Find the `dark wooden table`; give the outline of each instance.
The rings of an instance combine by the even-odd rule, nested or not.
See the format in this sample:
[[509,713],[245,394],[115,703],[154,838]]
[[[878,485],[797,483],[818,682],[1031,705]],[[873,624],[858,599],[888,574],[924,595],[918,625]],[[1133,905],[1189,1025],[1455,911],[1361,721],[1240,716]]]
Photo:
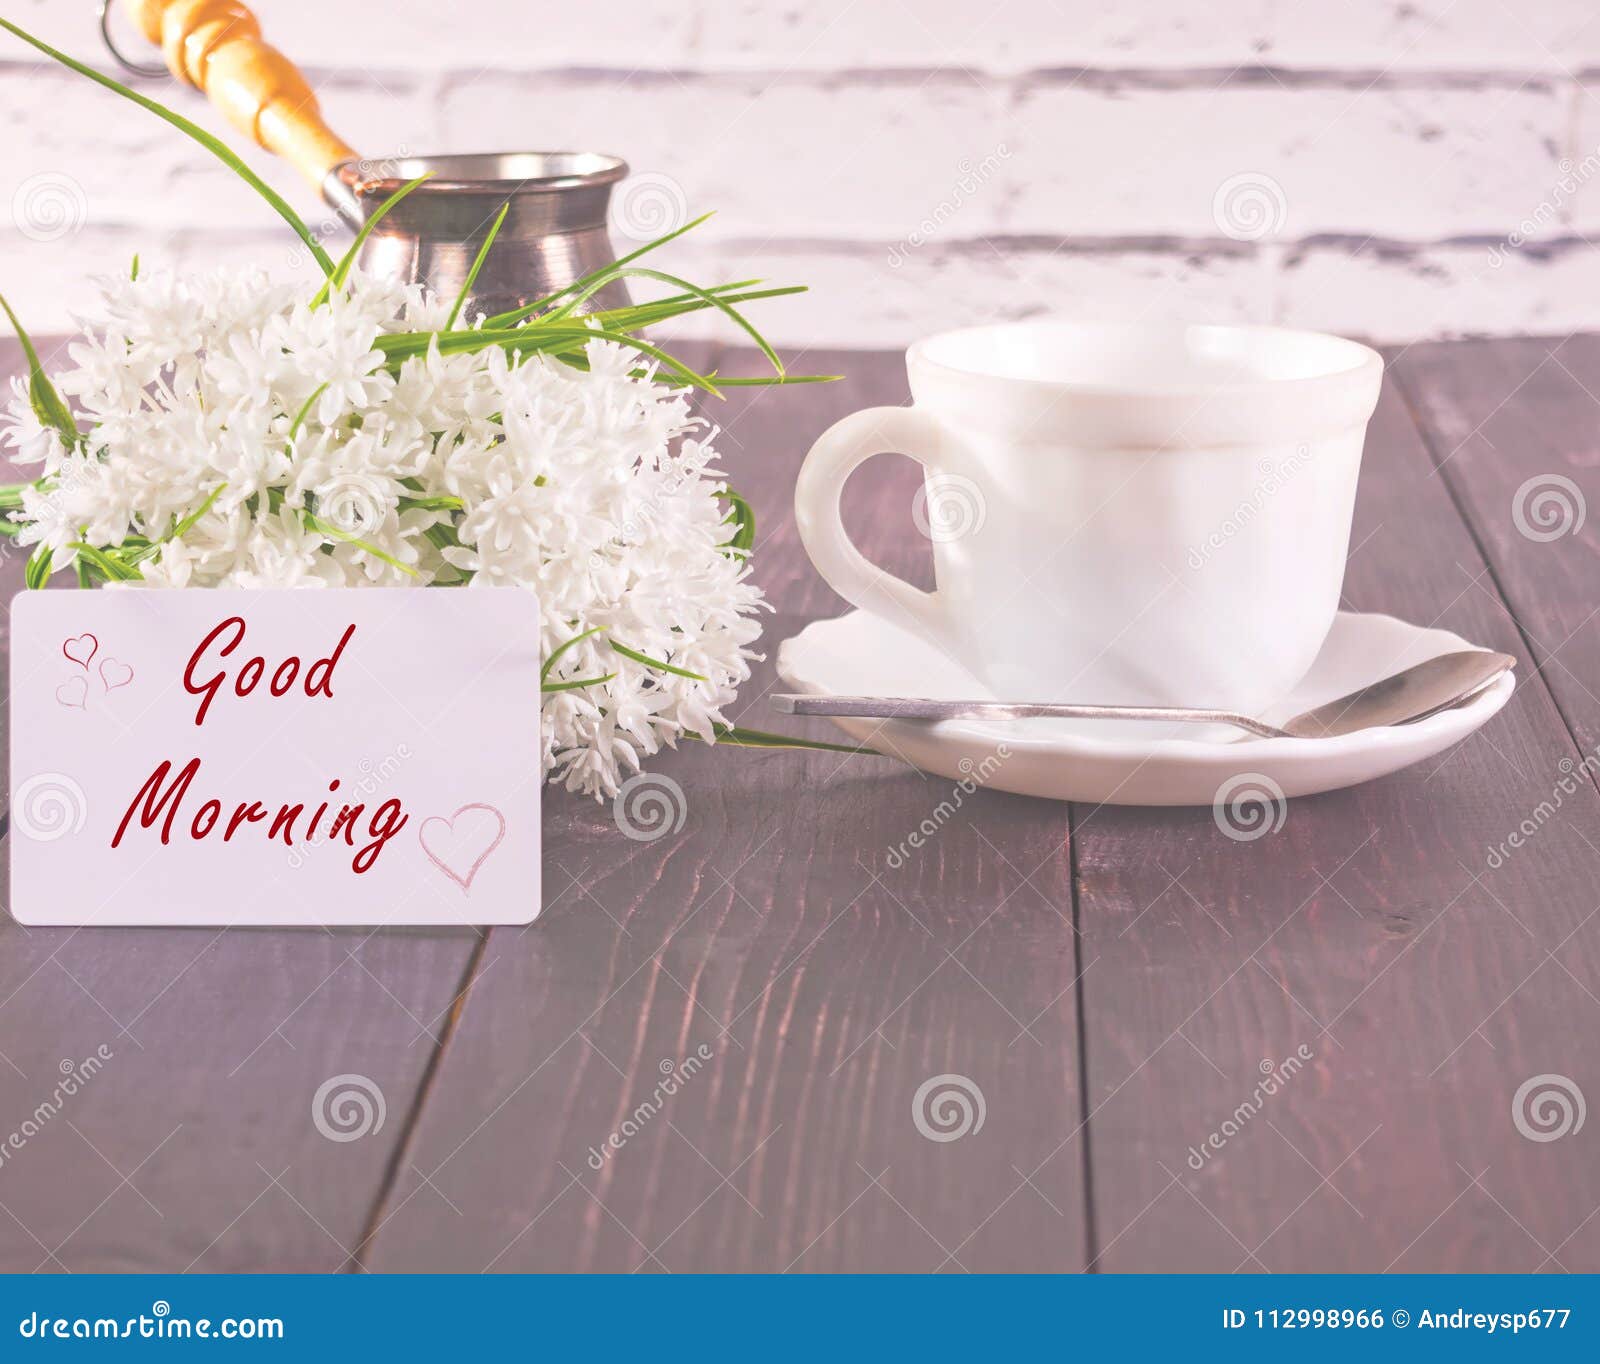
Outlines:
[[[871,758],[687,748],[658,763],[688,794],[683,831],[650,844],[620,837],[609,808],[547,793],[544,915],[532,928],[475,931],[49,930],[0,925],[0,1269],[51,1270],[1590,1270],[1600,1269],[1600,1118],[1555,1141],[1529,1140],[1513,1119],[1513,1096],[1529,1078],[1553,1074],[1600,1102],[1600,623],[1597,526],[1542,542],[1519,533],[1512,506],[1526,480],[1559,473],[1590,495],[1600,486],[1600,337],[1420,345],[1395,355],[1368,444],[1345,603],[1444,627],[1520,658],[1520,687],[1495,721],[1445,757],[1358,789],[1293,802],[1281,832],[1246,844],[1223,837],[1209,810],[1070,807],[988,792],[970,800],[922,854],[891,871],[883,856],[947,794],[947,783]],[[816,433],[849,409],[907,398],[897,356],[811,353],[804,365],[850,376],[831,388],[742,393],[715,409],[726,466],[759,513],[758,577],[775,606],[770,644],[841,607],[806,565],[787,502],[798,462]],[[857,477],[849,498],[856,534],[889,568],[927,579],[926,544],[909,528],[914,467],[884,458]],[[928,1140],[913,1120],[918,1089],[940,1075],[962,1076],[983,1095],[984,1125],[954,1141]],[[361,1076],[383,1096],[383,1122],[358,1140],[330,1141],[312,1119],[318,1088],[339,1075]],[[106,1048],[112,1057],[79,1092],[39,1117],[62,1068]],[[1305,1047],[1313,1059],[1253,1113],[1239,1114],[1263,1073]],[[666,1066],[712,1057],[654,1112],[645,1111]],[[741,700],[744,722],[769,727],[770,663]],[[1507,857],[1490,855],[1524,822],[1535,833]]]

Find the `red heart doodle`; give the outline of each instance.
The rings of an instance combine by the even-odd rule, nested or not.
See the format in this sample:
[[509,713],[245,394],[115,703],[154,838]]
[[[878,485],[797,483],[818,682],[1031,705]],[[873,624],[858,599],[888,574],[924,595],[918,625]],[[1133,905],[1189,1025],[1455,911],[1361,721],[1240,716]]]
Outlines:
[[55,698],[64,707],[86,709],[86,703],[88,688],[87,680],[83,677],[73,677],[55,689]]
[[86,632],[78,636],[66,639],[62,645],[62,652],[71,661],[76,663],[87,671],[90,661],[98,650],[98,639],[94,634]]
[[505,818],[497,808],[484,803],[470,803],[459,808],[449,818],[434,816],[424,820],[419,829],[419,841],[430,861],[467,893],[478,870],[503,839],[506,831]]
[[133,679],[133,669],[128,665],[112,657],[108,657],[99,664],[99,672],[103,687],[106,692],[128,685]]

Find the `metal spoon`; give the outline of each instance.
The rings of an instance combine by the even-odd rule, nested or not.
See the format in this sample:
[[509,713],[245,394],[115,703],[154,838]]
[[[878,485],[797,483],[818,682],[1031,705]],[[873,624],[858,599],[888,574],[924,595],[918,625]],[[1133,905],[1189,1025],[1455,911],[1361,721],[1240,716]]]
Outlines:
[[1275,726],[1240,714],[1212,709],[1117,706],[777,693],[769,698],[774,709],[787,714],[938,720],[958,719],[999,720],[1039,717],[1200,722],[1227,724],[1261,737],[1327,738],[1371,728],[1411,723],[1471,699],[1516,664],[1513,656],[1489,651],[1471,650],[1446,653],[1373,683]]

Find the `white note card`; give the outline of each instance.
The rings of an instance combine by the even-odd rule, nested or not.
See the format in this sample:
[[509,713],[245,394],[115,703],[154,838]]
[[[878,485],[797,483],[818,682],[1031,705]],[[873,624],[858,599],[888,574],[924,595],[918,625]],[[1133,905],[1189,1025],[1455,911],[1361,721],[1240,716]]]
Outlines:
[[531,922],[540,907],[539,615],[534,595],[518,588],[358,590],[51,590],[20,593],[11,603],[11,912],[21,923],[69,925],[507,924]]

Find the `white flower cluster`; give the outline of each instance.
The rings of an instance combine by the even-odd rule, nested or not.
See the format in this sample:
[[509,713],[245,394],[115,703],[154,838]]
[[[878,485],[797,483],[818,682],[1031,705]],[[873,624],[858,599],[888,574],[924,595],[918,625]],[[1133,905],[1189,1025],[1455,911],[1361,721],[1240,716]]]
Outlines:
[[48,548],[52,570],[97,562],[80,544],[134,567],[138,583],[170,587],[525,585],[538,591],[544,658],[554,657],[543,698],[543,769],[572,790],[609,797],[642,759],[686,734],[709,738],[748,671],[761,597],[732,538],[710,443],[683,390],[652,382],[635,351],[599,340],[585,346],[586,370],[540,355],[509,358],[501,348],[441,354],[438,344],[396,366],[378,345],[380,335],[443,329],[449,306],[411,289],[357,277],[320,307],[257,272],[231,271],[199,276],[158,275],[104,285],[105,321],[69,347],[75,368],[54,378],[86,434],[75,450],[35,418],[22,385],[0,419],[0,438],[17,461],[42,464],[42,478],[22,495],[17,541]]

